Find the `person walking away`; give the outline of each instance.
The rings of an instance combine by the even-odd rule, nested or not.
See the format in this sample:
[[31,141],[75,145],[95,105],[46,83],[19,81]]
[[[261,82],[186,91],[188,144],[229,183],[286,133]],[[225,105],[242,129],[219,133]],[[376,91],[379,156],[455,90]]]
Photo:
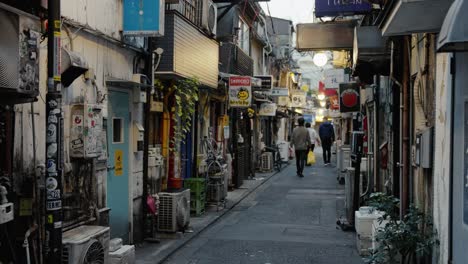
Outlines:
[[309,150],[313,152],[315,148],[315,144],[320,145],[320,141],[317,133],[314,128],[312,128],[310,123],[308,121],[305,125],[305,126],[309,133],[311,143],[308,150]]
[[335,139],[334,127],[333,126],[328,120],[324,120],[326,121],[320,125],[319,130],[319,136],[322,144],[323,150],[323,157],[325,166],[327,166],[330,164],[331,154],[331,147]]
[[303,118],[298,118],[298,127],[294,128],[292,135],[291,144],[295,149],[296,159],[297,175],[300,177],[304,177],[303,172],[306,161],[308,148],[310,144],[310,138],[308,130],[304,126],[305,122]]

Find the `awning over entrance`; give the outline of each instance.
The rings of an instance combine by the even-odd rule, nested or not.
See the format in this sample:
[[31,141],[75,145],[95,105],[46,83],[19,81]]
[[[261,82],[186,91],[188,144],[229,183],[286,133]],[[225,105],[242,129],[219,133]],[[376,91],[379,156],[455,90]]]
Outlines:
[[373,76],[376,74],[389,75],[389,65],[390,49],[387,48],[387,37],[383,37],[379,27],[374,26],[355,27],[353,54],[353,76],[359,76],[360,81],[367,84],[373,84]]
[[297,24],[297,50],[302,51],[325,50],[352,50],[353,48],[355,20],[350,20],[350,21],[319,23]]
[[353,68],[355,68],[358,60],[367,61],[374,61],[389,56],[389,51],[387,48],[387,37],[382,37],[380,29],[376,26],[365,26],[361,27],[355,27],[354,41],[353,52]]
[[151,88],[154,86],[147,84],[141,83],[133,81],[115,78],[111,78],[113,77],[106,79],[106,85],[109,86],[125,88],[142,88],[140,89],[147,88]]
[[456,0],[452,5],[448,12],[446,16],[439,36],[438,43],[438,48],[437,46],[439,52],[447,52],[468,51],[468,25],[467,27],[468,18],[466,17],[468,14],[468,1],[464,0]]
[[427,32],[427,33],[436,32],[440,30],[445,16],[453,0],[394,0],[394,5],[382,25],[382,30],[383,36],[391,36],[406,35],[414,33]]

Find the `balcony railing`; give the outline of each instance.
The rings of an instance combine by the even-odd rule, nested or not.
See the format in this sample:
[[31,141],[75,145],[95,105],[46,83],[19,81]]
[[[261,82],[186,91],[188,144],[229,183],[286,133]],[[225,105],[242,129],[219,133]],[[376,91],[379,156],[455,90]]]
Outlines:
[[202,10],[203,0],[179,0],[177,4],[166,4],[166,10],[170,10],[175,11],[177,12],[190,21],[195,25],[199,27],[201,27],[202,23]]
[[241,48],[234,44],[230,43],[224,43],[220,48],[220,52],[219,56],[220,60],[220,68],[219,68],[221,72],[239,75],[248,76],[253,76],[253,59],[244,52]]

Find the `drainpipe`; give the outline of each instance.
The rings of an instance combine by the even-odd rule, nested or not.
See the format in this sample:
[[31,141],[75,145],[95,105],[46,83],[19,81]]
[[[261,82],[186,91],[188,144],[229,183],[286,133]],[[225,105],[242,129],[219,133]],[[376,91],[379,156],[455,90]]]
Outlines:
[[405,36],[403,46],[403,63],[402,96],[403,94],[402,103],[402,126],[402,163],[403,169],[401,177],[401,216],[405,215],[407,210],[409,207],[409,181],[410,159],[409,124],[409,107],[410,109],[409,100],[409,87],[410,79],[409,58],[410,54],[409,53],[410,48],[409,43],[410,40],[408,36]]
[[[142,209],[141,226],[143,230],[142,234],[145,239],[146,237],[148,228],[146,218],[148,211],[147,205],[146,201],[149,194],[148,190],[148,186],[149,182],[148,180],[149,148],[150,118],[151,96],[151,88],[145,87],[146,97],[146,102],[143,106],[144,124],[144,135],[143,142],[144,140],[143,155],[143,190],[142,203],[141,201]],[[155,54],[151,52],[147,58],[146,65],[146,69],[150,69],[149,78],[151,86],[155,85],[154,84],[154,62]],[[149,40],[149,49],[150,51],[153,43]]]
[[374,119],[373,126],[373,135],[374,139],[373,144],[373,151],[374,163],[373,168],[374,176],[373,174],[374,180],[374,190],[378,192],[382,191],[381,188],[380,170],[379,166],[380,162],[380,140],[379,127],[380,121],[379,123],[380,95],[380,90],[382,89],[380,79],[380,74],[375,79],[376,89],[374,89],[374,104],[373,115]]

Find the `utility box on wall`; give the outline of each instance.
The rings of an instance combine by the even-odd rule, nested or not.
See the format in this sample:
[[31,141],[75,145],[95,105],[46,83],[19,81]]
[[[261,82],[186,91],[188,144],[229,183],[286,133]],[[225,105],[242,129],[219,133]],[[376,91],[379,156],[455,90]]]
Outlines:
[[422,168],[428,169],[432,168],[433,158],[433,128],[430,128],[419,134],[416,137],[415,162],[416,165]]
[[70,107],[71,126],[70,127],[70,157],[79,158],[94,158],[99,156],[102,151],[102,141],[101,139],[103,126],[102,109],[100,105],[86,104],[77,104]]

